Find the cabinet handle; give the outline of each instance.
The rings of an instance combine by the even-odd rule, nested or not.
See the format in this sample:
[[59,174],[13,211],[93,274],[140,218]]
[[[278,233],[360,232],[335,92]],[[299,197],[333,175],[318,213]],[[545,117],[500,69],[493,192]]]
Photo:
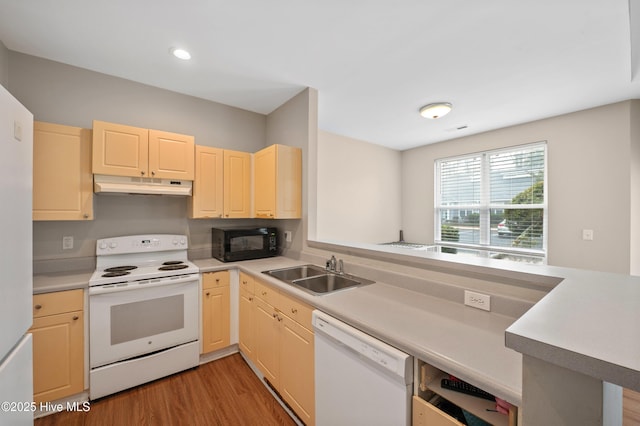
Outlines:
[[293,314],[295,314],[299,311],[295,308],[291,308],[291,313]]
[[210,295],[210,292],[207,292],[205,293],[207,297]]
[[220,279],[218,278],[216,278],[216,283],[219,283],[220,281]]
[[247,285],[247,282],[248,281],[244,280],[241,282],[245,285]]
[[151,172],[152,176],[155,176],[155,171],[153,171]]
[[71,318],[75,321],[79,319],[79,316],[75,315]]
[[266,290],[265,292],[264,290],[261,294],[263,295],[261,296],[266,296],[267,294]]
[[89,215],[85,213],[83,216],[84,219],[88,219],[89,217]]
[[144,177],[145,173],[144,171],[143,171],[141,171],[141,175],[143,175]]
[[279,315],[277,318],[278,322],[280,322],[284,319],[283,318],[282,319]]
[[37,310],[38,310],[42,308],[42,305],[38,304],[37,304],[33,307]]
[[272,314],[273,318],[277,318],[277,314],[275,313]]
[[253,297],[249,297],[248,301],[249,299],[249,301],[253,301]]

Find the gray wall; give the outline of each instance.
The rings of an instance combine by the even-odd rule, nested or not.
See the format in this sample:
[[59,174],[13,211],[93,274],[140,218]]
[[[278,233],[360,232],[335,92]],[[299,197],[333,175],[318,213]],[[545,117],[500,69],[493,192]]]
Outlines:
[[302,168],[303,172],[302,189],[302,220],[279,220],[276,225],[284,230],[290,230],[293,234],[293,241],[285,246],[285,254],[293,255],[294,252],[301,252],[306,244],[308,224],[309,198],[309,176],[311,172],[310,160],[314,157],[310,156],[309,147],[315,146],[318,132],[317,121],[317,114],[318,94],[315,89],[307,88],[267,116],[266,137],[266,145],[281,144],[302,148]]
[[9,51],[4,44],[0,40],[0,85],[8,89],[9,59]]
[[[8,79],[8,90],[32,112],[37,120],[90,128],[94,119],[194,135],[197,144],[253,152],[266,146],[267,116],[173,92],[27,55],[9,51],[4,56],[0,47],[0,78]],[[34,222],[34,260],[46,266],[46,260],[92,258],[95,254],[95,239],[138,233],[178,233],[190,235],[191,249],[207,254],[210,246],[210,227],[221,224],[263,223],[259,221],[187,220],[187,197],[170,197],[115,195],[94,195],[95,221]],[[75,241],[74,250],[62,250],[62,236],[73,236]],[[1,73],[6,64],[9,78]]]
[[[637,175],[640,168],[637,125],[634,125],[635,139],[631,139],[632,124],[640,119],[638,100],[619,103],[426,146],[403,152],[403,225],[407,239],[422,241],[433,241],[434,161],[439,158],[540,141],[548,141],[548,263],[552,265],[625,273],[629,273],[637,260],[631,258],[631,249],[638,256],[638,229],[640,218],[637,206],[640,188]],[[594,241],[582,241],[582,229],[593,229]],[[632,169],[636,176],[632,183]]]

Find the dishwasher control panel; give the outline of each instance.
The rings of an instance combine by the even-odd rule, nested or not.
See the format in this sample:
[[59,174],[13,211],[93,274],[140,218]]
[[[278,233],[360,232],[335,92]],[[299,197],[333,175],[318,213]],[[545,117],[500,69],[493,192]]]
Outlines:
[[314,311],[313,316],[313,326],[316,331],[324,334],[330,337],[339,344],[351,350],[372,361],[381,367],[398,376],[403,377],[407,383],[411,383],[412,379],[412,357],[405,353],[347,324],[319,311]]

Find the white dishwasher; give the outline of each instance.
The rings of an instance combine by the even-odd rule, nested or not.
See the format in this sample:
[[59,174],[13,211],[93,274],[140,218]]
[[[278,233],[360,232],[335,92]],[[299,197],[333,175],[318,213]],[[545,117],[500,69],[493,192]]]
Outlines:
[[413,357],[320,311],[313,311],[313,325],[315,333],[315,374],[316,426],[360,425],[401,426],[411,424],[411,405],[413,370]]

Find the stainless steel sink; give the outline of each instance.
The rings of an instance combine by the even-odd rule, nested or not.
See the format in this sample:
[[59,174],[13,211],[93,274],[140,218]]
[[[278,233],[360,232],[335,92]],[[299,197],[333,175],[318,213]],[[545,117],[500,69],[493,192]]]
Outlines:
[[304,265],[294,267],[265,271],[263,273],[270,275],[292,285],[314,294],[324,294],[336,291],[368,284],[375,283],[373,281],[351,275],[334,273],[314,265]]
[[328,273],[320,267],[313,265],[302,265],[298,266],[267,271],[264,271],[264,273],[272,276],[286,282],[291,282],[299,279],[321,275]]

